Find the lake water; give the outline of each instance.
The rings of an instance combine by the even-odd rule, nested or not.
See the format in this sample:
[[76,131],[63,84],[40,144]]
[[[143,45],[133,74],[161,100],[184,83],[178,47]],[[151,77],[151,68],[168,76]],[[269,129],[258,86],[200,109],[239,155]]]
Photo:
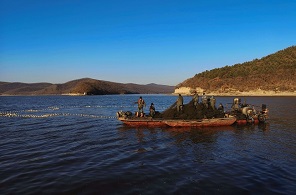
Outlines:
[[[261,125],[235,126],[219,128],[186,129],[178,128],[134,128],[125,126],[115,118],[115,113],[120,110],[137,111],[135,103],[140,95],[107,95],[103,96],[22,96],[0,97],[0,194],[178,194],[236,194],[241,193],[254,194],[295,194],[296,182],[296,97],[246,97],[247,103],[259,105],[263,103],[267,104],[270,117],[268,123]],[[178,97],[167,95],[142,95],[147,104],[146,112],[151,102],[155,103],[156,110],[162,111],[174,103]],[[231,103],[234,97],[217,97],[217,103]],[[185,103],[190,101],[192,97],[184,97]]]

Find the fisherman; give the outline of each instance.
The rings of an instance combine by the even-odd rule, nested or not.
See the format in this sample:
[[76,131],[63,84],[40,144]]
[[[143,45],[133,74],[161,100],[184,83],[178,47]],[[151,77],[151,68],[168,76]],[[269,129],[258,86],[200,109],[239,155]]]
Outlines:
[[150,113],[150,116],[153,117],[154,117],[155,113],[155,108],[153,103],[152,102],[149,109]]
[[207,109],[208,107],[208,99],[206,95],[204,94],[206,93],[203,93],[202,100],[202,102]]
[[178,113],[181,109],[182,112],[183,104],[183,98],[180,93],[177,100],[177,109]]
[[246,107],[249,105],[246,103],[246,99],[244,99],[244,101],[241,105],[242,109],[244,107]]
[[220,103],[218,107],[218,110],[222,113],[224,113],[224,107],[222,103]]
[[240,98],[234,98],[233,103],[231,109],[232,107],[232,111],[239,111],[240,109],[241,102]]
[[214,110],[217,108],[215,106],[216,100],[213,96],[210,98],[210,104],[212,109]]
[[138,104],[138,108],[137,117],[143,117],[144,116],[143,107],[145,106],[146,108],[146,104],[141,95],[140,97],[136,103]]
[[199,101],[199,97],[197,92],[195,91],[193,98],[194,106],[196,109]]

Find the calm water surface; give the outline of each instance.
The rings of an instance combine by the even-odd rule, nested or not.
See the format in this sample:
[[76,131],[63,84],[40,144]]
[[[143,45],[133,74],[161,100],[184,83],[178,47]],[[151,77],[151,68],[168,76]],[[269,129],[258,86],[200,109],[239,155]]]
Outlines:
[[[112,96],[80,96],[76,97],[62,96],[52,96],[0,97],[0,194],[156,194],[231,194],[237,193],[258,194],[295,194],[296,180],[296,97],[247,97],[246,102],[258,105],[265,102],[269,109],[270,119],[266,125],[234,126],[219,128],[188,129],[176,128],[133,128],[124,126],[121,122],[116,120],[115,113],[120,110],[137,111],[135,103],[139,95],[114,95]],[[176,101],[177,96],[161,95],[142,95],[147,104],[146,111],[152,101],[159,112],[164,110]],[[217,97],[217,103],[232,103],[232,97]],[[185,97],[185,103],[190,101],[192,97]]]

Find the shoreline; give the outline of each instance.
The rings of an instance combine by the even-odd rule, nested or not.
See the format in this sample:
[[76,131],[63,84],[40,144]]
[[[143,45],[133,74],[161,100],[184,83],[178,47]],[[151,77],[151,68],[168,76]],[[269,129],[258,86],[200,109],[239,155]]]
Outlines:
[[197,92],[199,96],[202,96],[203,92],[204,93],[208,96],[270,96],[289,96],[291,97],[296,96],[296,91],[268,91],[259,89],[255,90],[246,91],[240,92],[242,91],[231,90],[220,92],[222,91],[208,91],[201,88],[191,89],[193,88],[186,87],[183,87],[175,89],[174,94],[191,95],[193,95],[195,91],[196,92]]
[[[223,93],[210,92],[206,93],[207,96],[226,97],[230,97],[234,96],[235,97],[239,96],[246,97],[265,97],[263,96],[270,97],[296,97],[296,92],[276,92],[278,93],[272,92],[259,92],[261,93],[255,92],[241,92],[227,93]],[[0,94],[0,96],[7,96],[5,97],[14,96],[87,96],[89,95],[81,94]],[[189,93],[174,93],[176,92],[169,94],[160,94],[163,95],[176,95],[180,94],[184,96],[191,96],[195,94]],[[103,94],[106,95],[124,95],[122,94]],[[202,96],[202,93],[198,93],[199,96]],[[145,94],[148,95],[154,95],[152,94]],[[128,94],[126,95],[130,95],[132,94]],[[133,95],[137,95],[139,94],[135,94]]]
[[[207,93],[204,95],[208,96],[223,97],[241,97],[239,96],[244,97],[296,97],[296,93],[290,94],[283,93],[279,94],[234,94],[226,93],[228,94],[214,93]],[[180,94],[184,96],[192,96],[195,94],[181,93]],[[198,94],[201,98],[202,94],[202,93],[198,93]],[[177,95],[180,93],[174,93],[173,94],[173,95]]]
[[287,92],[283,93],[253,93],[244,92],[240,93],[231,93],[233,94],[227,93],[209,93],[205,95],[214,96],[237,96],[254,97],[260,97],[258,96],[262,97],[266,96],[267,97],[293,97],[295,96],[296,98],[296,93],[285,93]]

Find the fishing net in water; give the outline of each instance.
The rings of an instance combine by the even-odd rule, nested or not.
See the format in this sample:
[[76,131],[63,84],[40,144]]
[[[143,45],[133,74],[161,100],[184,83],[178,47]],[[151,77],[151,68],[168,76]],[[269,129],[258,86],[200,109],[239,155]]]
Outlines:
[[189,103],[184,105],[182,110],[178,112],[177,109],[176,102],[167,109],[161,113],[157,113],[154,117],[156,118],[175,119],[194,119],[213,118],[221,118],[225,117],[223,111],[217,110],[215,107],[214,110],[211,106],[207,106],[202,103],[198,103],[196,107],[194,105],[194,100],[191,100]]

